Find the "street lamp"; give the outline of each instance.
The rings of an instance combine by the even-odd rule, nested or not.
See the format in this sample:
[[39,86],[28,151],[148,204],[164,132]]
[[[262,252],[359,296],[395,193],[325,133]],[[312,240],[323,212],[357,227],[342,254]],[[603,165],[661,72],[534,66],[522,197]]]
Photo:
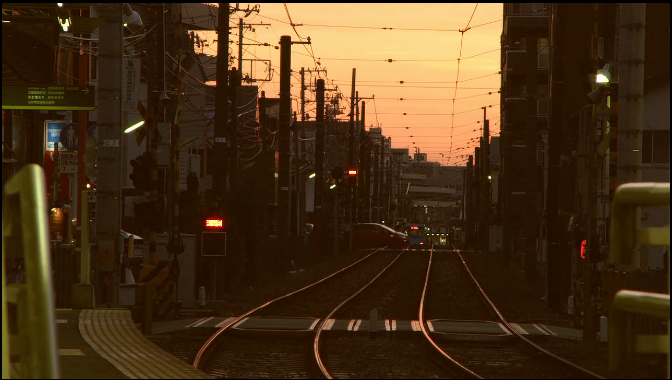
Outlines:
[[609,87],[612,80],[612,76],[610,70],[610,66],[607,62],[603,68],[598,70],[595,77],[595,83],[597,86],[594,90],[587,94],[588,97],[591,103],[596,104],[601,101],[605,94],[609,92]]
[[126,129],[125,128],[124,133],[129,133],[137,129],[143,125],[144,125],[145,121],[143,120],[140,121],[130,126]]
[[609,64],[605,64],[605,66],[597,71],[595,82],[598,84],[609,84],[611,81],[611,77],[610,68]]

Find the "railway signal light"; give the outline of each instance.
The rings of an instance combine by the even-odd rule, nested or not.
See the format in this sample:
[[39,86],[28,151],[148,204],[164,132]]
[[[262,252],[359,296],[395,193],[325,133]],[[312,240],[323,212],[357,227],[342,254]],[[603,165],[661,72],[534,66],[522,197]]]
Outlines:
[[133,171],[129,176],[129,177],[133,183],[133,185],[137,190],[144,191],[149,191],[150,179],[150,152],[146,152],[141,155],[130,161]]

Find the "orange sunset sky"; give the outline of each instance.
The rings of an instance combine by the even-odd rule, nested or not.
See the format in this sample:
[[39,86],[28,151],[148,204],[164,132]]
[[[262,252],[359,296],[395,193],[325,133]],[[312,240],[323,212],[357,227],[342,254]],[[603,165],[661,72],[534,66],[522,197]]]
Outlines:
[[[280,36],[289,34],[294,42],[311,40],[311,45],[293,44],[292,49],[292,109],[299,111],[300,69],[325,69],[318,76],[325,79],[327,89],[339,88],[349,109],[353,68],[356,69],[356,88],[361,98],[366,98],[366,127],[382,127],[384,135],[392,137],[392,148],[409,148],[411,155],[417,148],[428,155],[428,160],[448,165],[464,165],[482,133],[483,107],[486,107],[492,137],[499,135],[500,37],[502,30],[502,4],[470,4],[408,3],[404,4],[304,3],[261,3],[258,12],[245,17],[245,11],[231,15],[230,26],[236,28],[241,17],[245,24],[271,24],[267,25],[249,25],[253,30],[245,29],[244,44],[268,43],[273,46],[244,45],[243,58],[270,60],[274,70],[271,82],[256,82],[269,97],[279,97],[280,50],[272,48],[279,45]],[[314,83],[317,73],[306,74],[307,98],[306,111],[315,120]],[[265,78],[267,67],[260,63],[251,65],[248,60],[243,66],[243,75],[250,74],[255,78]],[[238,62],[238,28],[231,30],[230,52]],[[203,37],[209,40],[202,53],[216,55],[215,33]],[[240,8],[255,7],[254,3],[238,3]]]

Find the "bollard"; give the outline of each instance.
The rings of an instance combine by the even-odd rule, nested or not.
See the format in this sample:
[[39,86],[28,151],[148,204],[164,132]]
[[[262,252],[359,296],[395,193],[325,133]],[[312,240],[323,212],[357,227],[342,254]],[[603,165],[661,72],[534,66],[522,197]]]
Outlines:
[[572,315],[574,314],[574,296],[572,295],[571,294],[568,298],[567,314]]
[[206,305],[206,291],[204,286],[200,286],[199,289],[199,308],[204,308]]
[[600,342],[608,342],[608,317],[606,316],[601,316],[600,319]]
[[372,309],[370,313],[369,332],[369,337],[370,339],[374,339],[376,337],[377,331],[378,312],[377,309]]

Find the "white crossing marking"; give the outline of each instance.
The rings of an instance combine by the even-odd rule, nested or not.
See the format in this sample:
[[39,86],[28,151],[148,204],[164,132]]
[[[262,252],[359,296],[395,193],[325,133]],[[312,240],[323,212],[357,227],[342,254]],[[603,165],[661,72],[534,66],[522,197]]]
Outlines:
[[64,356],[86,356],[81,350],[77,349],[58,349],[58,351],[59,355]]
[[188,328],[192,327],[198,323],[206,319],[207,318],[202,318],[186,326],[186,328]]
[[413,331],[420,331],[421,329],[419,321],[415,320],[411,321],[411,326]]
[[498,323],[499,327],[508,335],[513,335],[511,331],[509,331],[509,329],[505,327],[502,323]]
[[347,330],[350,331],[352,331],[354,325],[356,321],[356,319],[355,321],[354,319],[349,322]]
[[520,334],[529,335],[529,334],[523,327],[516,323],[510,323],[509,325]]
[[358,331],[359,328],[361,324],[362,320],[360,319],[358,319],[354,326],[352,330],[354,331]]
[[215,318],[213,317],[215,316],[210,316],[212,317],[204,318],[191,326],[189,327],[197,327]]
[[433,332],[434,332],[434,327],[431,321],[427,321],[427,325],[428,325],[430,331]]
[[541,326],[537,324],[533,324],[533,326],[543,334],[546,335],[550,335],[549,332],[548,332],[541,327]]
[[336,320],[334,319],[329,319],[327,320],[326,320],[323,326],[323,330],[331,330]]
[[221,328],[229,325],[238,317],[229,317],[227,318],[221,322],[220,322],[214,327],[218,328]]
[[249,319],[249,317],[245,317],[234,325],[233,328],[237,328],[239,326]]
[[311,325],[309,329],[309,330],[313,331],[316,326],[320,320],[321,319],[315,319],[313,323]]
[[57,319],[56,322],[58,324],[67,324],[68,322],[68,320],[66,319]]
[[391,329],[391,331],[396,331],[397,329],[397,322],[396,320],[392,320]]
[[386,331],[391,331],[390,325],[390,321],[391,320],[387,319],[385,321],[385,327]]
[[541,326],[540,324],[541,327],[547,331],[552,335],[556,336],[558,335],[554,332],[548,327],[542,324]]

